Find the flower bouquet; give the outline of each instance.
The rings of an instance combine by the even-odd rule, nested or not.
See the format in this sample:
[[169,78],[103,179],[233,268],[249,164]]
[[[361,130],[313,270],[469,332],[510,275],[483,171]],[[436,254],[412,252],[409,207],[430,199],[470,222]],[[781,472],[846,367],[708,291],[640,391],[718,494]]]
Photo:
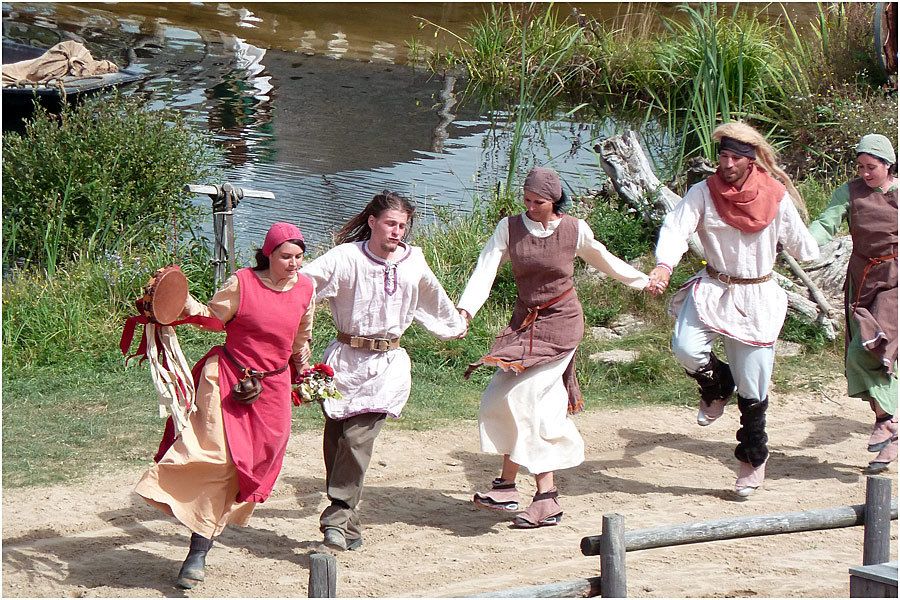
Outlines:
[[302,371],[292,385],[294,404],[298,406],[302,403],[322,402],[327,399],[341,399],[342,395],[337,389],[334,383],[334,370],[326,364],[320,363],[308,369]]

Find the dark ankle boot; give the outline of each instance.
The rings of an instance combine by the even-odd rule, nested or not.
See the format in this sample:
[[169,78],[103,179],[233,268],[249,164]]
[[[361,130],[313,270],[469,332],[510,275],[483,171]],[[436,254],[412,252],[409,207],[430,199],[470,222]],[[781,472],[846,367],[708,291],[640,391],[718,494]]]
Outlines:
[[196,533],[192,533],[189,552],[181,567],[176,585],[184,589],[191,589],[204,580],[205,576],[205,562],[207,554],[213,543],[213,540],[205,538]]

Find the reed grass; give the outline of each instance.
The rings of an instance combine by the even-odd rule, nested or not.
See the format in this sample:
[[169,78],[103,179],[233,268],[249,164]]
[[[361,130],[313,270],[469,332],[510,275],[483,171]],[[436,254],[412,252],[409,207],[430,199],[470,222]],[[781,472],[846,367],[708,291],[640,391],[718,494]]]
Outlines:
[[[667,145],[674,141],[675,156],[668,160],[677,172],[686,157],[699,155],[715,158],[710,133],[721,121],[743,119],[765,132],[776,147],[782,148],[788,171],[800,177],[807,169],[829,175],[848,157],[844,149],[862,126],[888,134],[896,130],[896,96],[884,95],[871,42],[872,3],[818,3],[818,13],[811,23],[797,22],[784,7],[782,16],[774,20],[755,7],[743,5],[728,9],[712,3],[681,6],[678,18],[662,17],[651,3],[631,4],[614,18],[601,23],[580,15],[574,19],[562,17],[560,8],[553,5],[494,5],[463,35],[454,34],[459,44],[444,61],[466,68],[473,82],[467,92],[481,95],[490,103],[513,101],[518,107],[540,104],[543,111],[532,113],[544,117],[563,106],[590,106],[598,116],[613,111],[643,119],[644,125],[662,124]],[[828,119],[828,113],[846,114],[842,104],[865,104],[869,112],[848,129],[849,119]],[[840,151],[832,152],[840,130],[853,131],[839,140]],[[513,162],[522,134],[514,130]],[[513,182],[508,170],[507,187]]]

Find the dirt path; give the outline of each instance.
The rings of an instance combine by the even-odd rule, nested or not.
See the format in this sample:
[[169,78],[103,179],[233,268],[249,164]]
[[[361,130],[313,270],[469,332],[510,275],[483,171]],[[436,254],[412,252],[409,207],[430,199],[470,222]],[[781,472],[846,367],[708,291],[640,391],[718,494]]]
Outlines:
[[[768,514],[863,503],[866,481],[859,468],[871,457],[863,449],[871,418],[867,405],[843,397],[843,382],[837,379],[820,395],[775,395],[768,415],[772,455],[765,488],[746,501],[736,501],[730,492],[734,476],[733,442],[739,414],[733,405],[718,423],[703,429],[694,424],[694,410],[657,407],[582,413],[576,420],[587,445],[587,463],[558,475],[565,515],[562,525],[533,531],[510,530],[503,516],[473,508],[468,499],[497,473],[498,458],[480,454],[474,423],[426,433],[385,429],[377,445],[362,506],[365,535],[364,548],[338,556],[338,595],[347,597],[469,596],[489,591],[598,575],[599,559],[580,555],[579,542],[584,535],[599,534],[602,513],[617,512],[626,517],[626,529],[659,526],[739,515]],[[225,530],[208,559],[208,582],[186,593],[172,586],[188,543],[186,529],[144,505],[130,490],[140,474],[137,469],[99,477],[73,486],[3,491],[3,596],[10,597],[208,597],[306,597],[309,553],[318,543],[317,515],[325,505],[319,438],[312,433],[292,438],[285,470],[272,498],[257,509],[250,527]],[[862,528],[719,542],[628,553],[628,595],[640,597],[847,597],[849,567],[862,563]],[[892,558],[896,558],[897,522],[892,523]],[[533,494],[533,481],[520,476],[520,487]]]

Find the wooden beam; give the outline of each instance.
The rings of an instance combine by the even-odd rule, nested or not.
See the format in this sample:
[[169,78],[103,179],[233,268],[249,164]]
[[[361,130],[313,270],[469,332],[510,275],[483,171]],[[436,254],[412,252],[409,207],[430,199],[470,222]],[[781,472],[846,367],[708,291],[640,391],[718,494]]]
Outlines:
[[605,598],[627,598],[626,564],[625,560],[626,548],[624,538],[624,516],[617,514],[603,515],[600,546],[601,578],[601,596]]
[[[215,197],[220,193],[220,187],[212,185],[201,185],[189,184],[185,186],[184,191],[196,194],[200,194],[209,195]],[[240,190],[239,197],[246,198],[252,198],[275,199],[274,192],[247,189],[234,186],[234,190]]]
[[[865,505],[857,505],[772,515],[729,518],[689,524],[636,530],[625,533],[624,540],[626,551],[630,551],[712,541],[788,533],[831,529],[863,525],[865,521]],[[601,536],[587,536],[581,540],[581,552],[586,556],[601,555]],[[893,499],[890,504],[891,520],[897,520],[897,500]]]
[[[867,476],[866,493],[863,556],[863,565],[871,565],[883,563],[890,560],[890,531],[891,509],[891,480],[885,477]],[[894,518],[896,518],[896,501],[893,506],[894,510]]]
[[333,555],[325,553],[314,553],[310,555],[310,561],[308,591],[308,598],[336,598],[336,561]]
[[575,598],[596,597],[600,595],[601,577],[591,577],[586,579],[579,579],[563,582],[517,588],[492,592],[473,596],[480,598]]

